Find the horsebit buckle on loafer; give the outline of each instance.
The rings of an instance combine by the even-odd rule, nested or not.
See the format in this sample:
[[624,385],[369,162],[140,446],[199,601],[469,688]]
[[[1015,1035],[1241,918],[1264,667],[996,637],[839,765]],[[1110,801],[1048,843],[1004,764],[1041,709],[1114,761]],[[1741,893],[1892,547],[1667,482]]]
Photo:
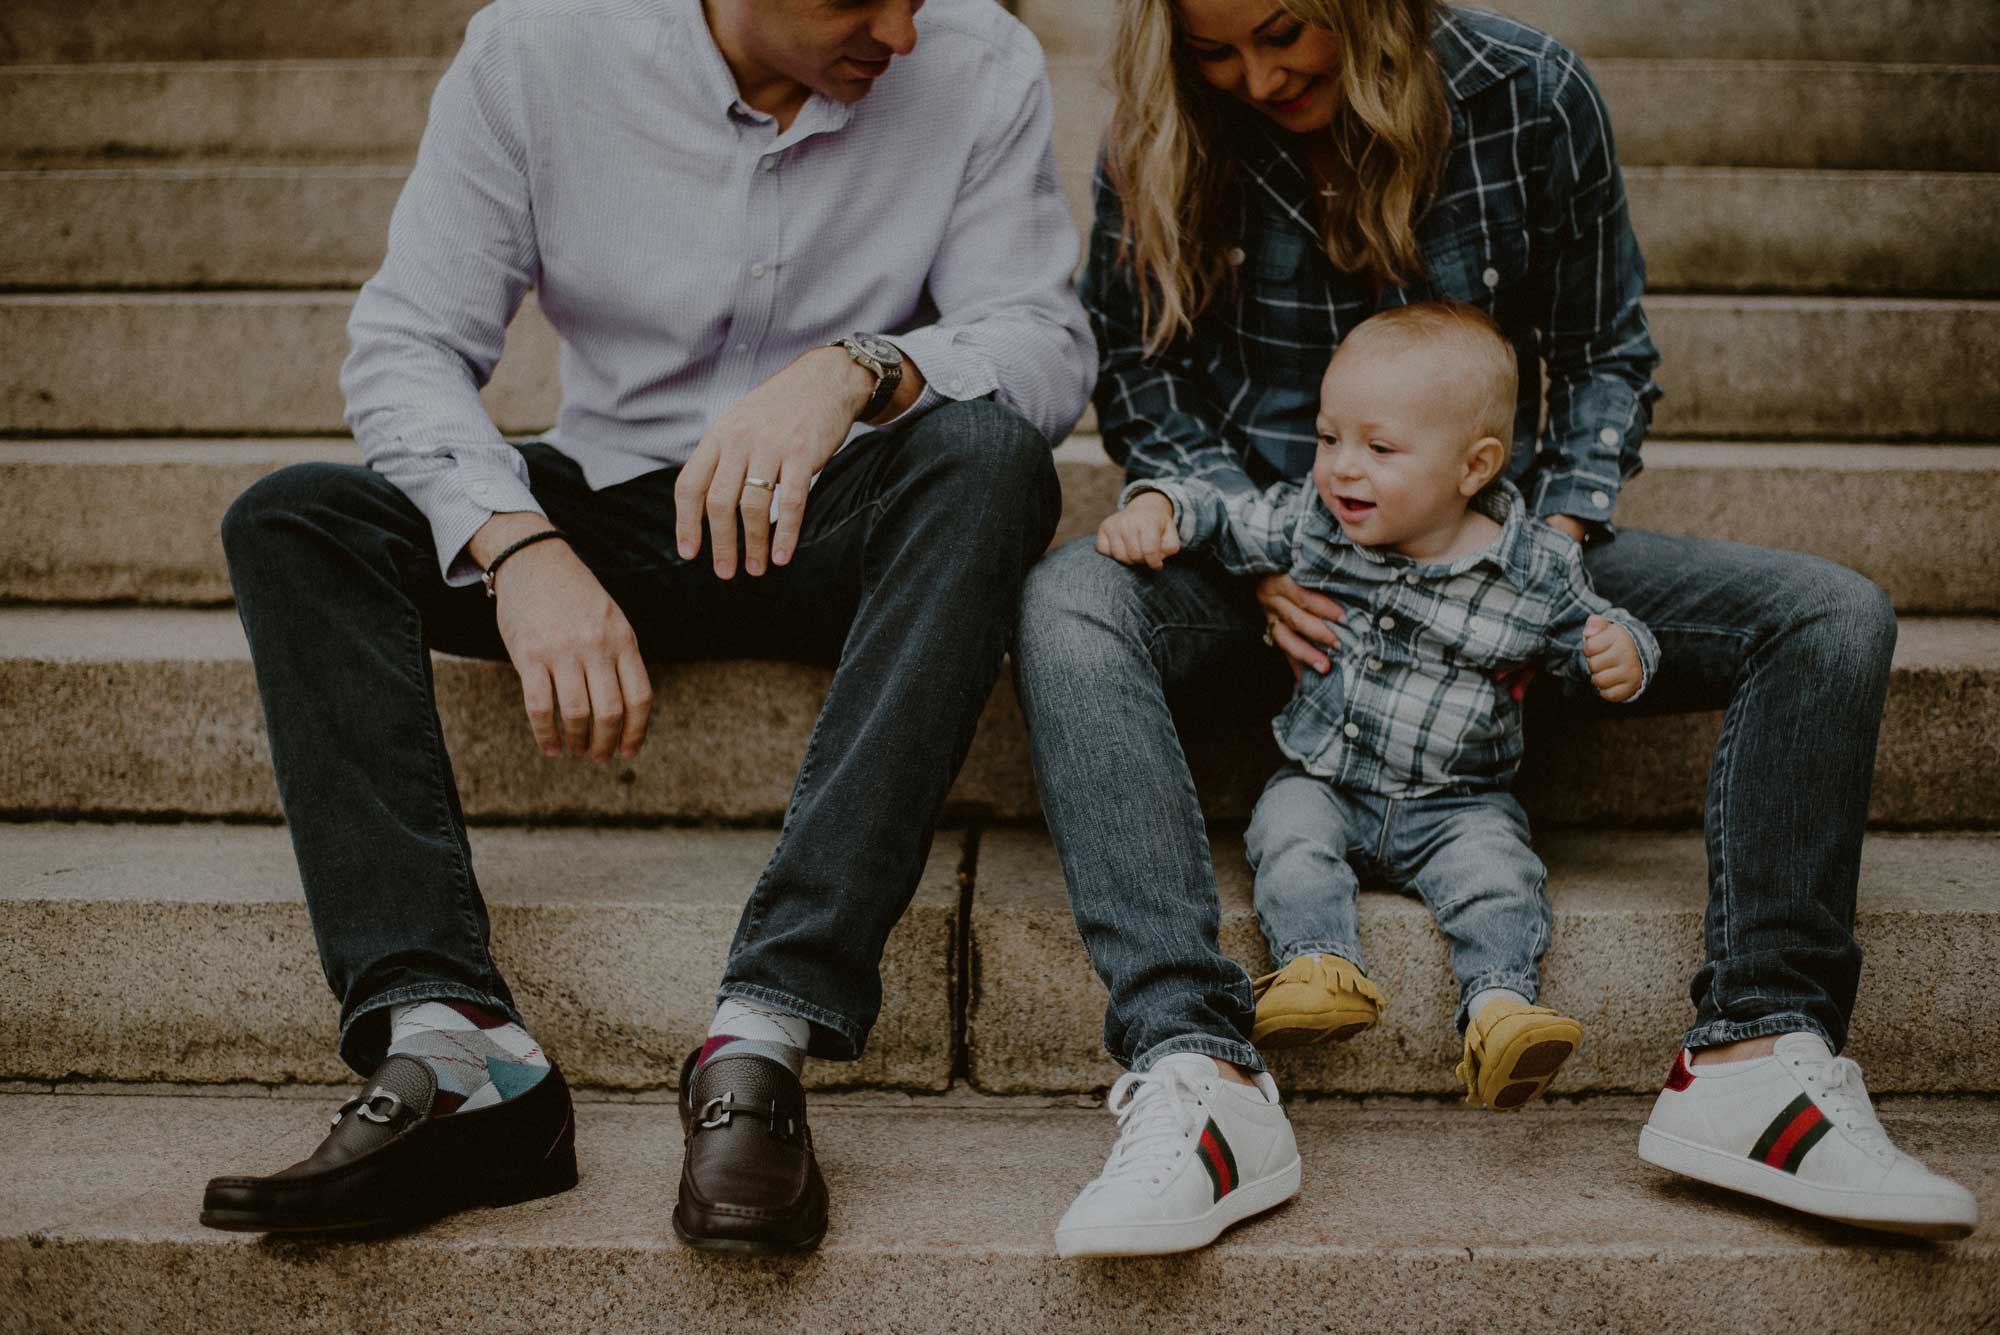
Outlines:
[[[404,1106],[400,1096],[376,1086],[365,1094],[350,1099],[340,1107],[331,1119],[331,1125],[336,1128],[348,1113],[358,1111],[362,1119],[381,1124],[388,1124]],[[387,1106],[386,1111],[376,1112],[374,1105],[377,1100],[386,1100]]]
[[[780,1109],[774,1100],[771,1104],[753,1104],[735,1100],[731,1092],[708,1100],[703,1106],[698,1124],[702,1128],[713,1129],[728,1125],[733,1114],[738,1112],[763,1115],[767,1118],[769,1130],[774,1135],[779,1134]],[[783,1135],[791,1139],[797,1135],[797,1121],[787,1115],[784,1119]]]

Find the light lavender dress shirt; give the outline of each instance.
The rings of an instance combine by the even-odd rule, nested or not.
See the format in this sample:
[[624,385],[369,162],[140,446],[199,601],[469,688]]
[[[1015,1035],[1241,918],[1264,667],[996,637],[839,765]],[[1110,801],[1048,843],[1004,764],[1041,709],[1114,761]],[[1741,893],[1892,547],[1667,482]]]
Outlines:
[[473,16],[463,48],[437,87],[417,162],[393,213],[385,265],[360,293],[349,323],[351,351],[341,373],[348,420],[368,463],[403,490],[430,520],[444,576],[456,585],[477,577],[464,545],[494,512],[537,511],[523,462],[488,418],[477,395],[499,359],[507,325],[531,287],[562,342],[560,419],[551,440],[597,489],[684,462],[719,414],[807,349],[855,330],[889,334],[929,382],[911,413],[991,393],[1058,443],[1079,420],[1095,378],[1095,345],[1070,282],[1079,246],[1050,152],[1052,112],[1043,56],[1032,34],[991,0],[930,0],[917,15],[918,44],[853,105],[814,94],[787,130],[743,104],[696,0],[502,0]]

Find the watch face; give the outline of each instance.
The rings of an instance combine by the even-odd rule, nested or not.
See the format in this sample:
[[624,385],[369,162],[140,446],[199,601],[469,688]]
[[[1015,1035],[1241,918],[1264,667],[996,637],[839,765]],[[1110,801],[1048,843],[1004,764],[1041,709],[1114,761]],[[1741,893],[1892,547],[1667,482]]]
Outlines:
[[900,365],[903,359],[896,346],[884,338],[873,334],[863,333],[850,334],[850,339],[871,357],[886,365]]

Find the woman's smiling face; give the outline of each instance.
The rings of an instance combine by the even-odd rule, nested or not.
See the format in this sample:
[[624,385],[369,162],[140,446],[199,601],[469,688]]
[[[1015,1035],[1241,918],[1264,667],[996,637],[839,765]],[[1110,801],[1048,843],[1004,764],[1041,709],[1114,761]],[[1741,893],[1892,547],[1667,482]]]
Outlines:
[[1289,133],[1304,134],[1324,130],[1331,122],[1339,97],[1339,48],[1333,33],[1297,18],[1269,0],[1179,0],[1176,6],[1182,43],[1195,70],[1208,84],[1260,112]]

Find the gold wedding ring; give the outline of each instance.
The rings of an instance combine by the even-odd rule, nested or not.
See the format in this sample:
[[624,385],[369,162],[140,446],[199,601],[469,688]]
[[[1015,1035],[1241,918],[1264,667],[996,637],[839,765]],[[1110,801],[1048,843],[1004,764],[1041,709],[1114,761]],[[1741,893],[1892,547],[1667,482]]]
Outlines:
[[746,476],[744,483],[745,487],[762,489],[769,491],[774,490],[775,485],[773,481],[753,476]]

